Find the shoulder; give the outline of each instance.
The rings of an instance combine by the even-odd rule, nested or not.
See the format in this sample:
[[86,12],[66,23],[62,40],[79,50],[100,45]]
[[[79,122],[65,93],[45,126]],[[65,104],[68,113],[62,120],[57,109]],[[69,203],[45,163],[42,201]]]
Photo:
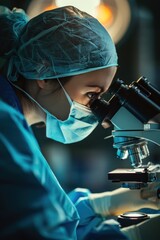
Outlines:
[[2,126],[6,126],[6,125],[9,121],[11,125],[16,125],[18,123],[19,128],[21,125],[29,131],[30,131],[30,129],[25,119],[23,114],[20,112],[18,107],[14,108],[16,103],[14,98],[10,99],[12,100],[12,105],[11,105],[6,102],[4,102],[0,97],[0,113],[1,111],[0,118],[0,126],[2,129]]
[[0,116],[0,120],[10,119],[14,120],[15,119],[24,120],[24,119],[23,115],[11,106],[0,99],[0,109],[1,113]]

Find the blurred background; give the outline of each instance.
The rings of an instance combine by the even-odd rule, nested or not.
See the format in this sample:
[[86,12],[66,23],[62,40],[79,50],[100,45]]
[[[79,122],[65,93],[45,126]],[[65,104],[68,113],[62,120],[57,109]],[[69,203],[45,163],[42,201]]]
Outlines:
[[[101,0],[46,0],[0,0],[0,5],[8,6],[11,10],[15,7],[24,9],[31,18],[46,10],[67,5],[73,5],[89,13],[97,18],[109,31],[116,45],[119,58],[119,67],[115,79],[118,78],[122,79],[128,83],[138,79],[140,76],[144,76],[155,86],[160,90],[160,82],[159,78],[160,72],[160,33],[159,22],[160,20],[158,4],[158,0]],[[68,145],[64,145],[45,138],[45,128],[38,128],[33,125],[33,130],[38,141],[41,149],[46,159],[49,163],[62,186],[67,192],[77,187],[89,188],[93,192],[100,192],[114,189],[121,184],[111,183],[107,178],[107,173],[116,168],[130,167],[129,160],[122,161],[116,158],[116,150],[112,147],[113,142],[111,138],[104,140],[105,137],[111,135],[112,127],[105,130],[99,125],[92,134],[86,139],[78,143]],[[155,163],[159,162],[159,147],[150,143],[150,157],[145,161],[151,161]]]

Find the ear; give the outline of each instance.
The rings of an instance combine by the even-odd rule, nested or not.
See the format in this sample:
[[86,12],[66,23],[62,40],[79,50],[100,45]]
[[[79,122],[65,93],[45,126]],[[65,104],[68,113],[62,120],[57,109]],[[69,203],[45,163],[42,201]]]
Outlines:
[[37,84],[39,87],[39,88],[44,89],[48,86],[48,84],[47,80],[36,80]]

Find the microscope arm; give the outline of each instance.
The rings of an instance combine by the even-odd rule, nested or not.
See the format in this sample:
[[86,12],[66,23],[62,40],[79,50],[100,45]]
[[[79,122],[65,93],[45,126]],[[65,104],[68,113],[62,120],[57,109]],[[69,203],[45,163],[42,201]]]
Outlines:
[[115,137],[125,137],[123,136],[129,137],[142,138],[152,142],[160,146],[160,124],[156,123],[149,123],[145,124],[140,121],[131,113],[125,108],[122,106],[116,114],[112,117],[111,122],[114,126],[114,130],[112,132],[113,139]]

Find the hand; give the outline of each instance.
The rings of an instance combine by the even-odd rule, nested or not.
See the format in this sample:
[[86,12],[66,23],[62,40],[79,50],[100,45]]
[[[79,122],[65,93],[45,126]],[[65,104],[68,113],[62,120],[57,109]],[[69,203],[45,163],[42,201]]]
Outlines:
[[119,188],[110,192],[99,193],[95,194],[90,194],[89,196],[89,200],[92,207],[96,213],[101,215],[104,216],[117,215],[121,214],[125,212],[139,210],[137,209],[144,208],[149,208],[156,209],[158,210],[160,206],[160,201],[156,196],[155,185],[151,184],[146,188],[140,190],[138,189],[132,190],[125,188]]
[[160,197],[160,183],[150,183],[147,188],[143,188],[141,191],[141,196],[143,199],[147,199],[150,198],[155,201],[159,201]]

